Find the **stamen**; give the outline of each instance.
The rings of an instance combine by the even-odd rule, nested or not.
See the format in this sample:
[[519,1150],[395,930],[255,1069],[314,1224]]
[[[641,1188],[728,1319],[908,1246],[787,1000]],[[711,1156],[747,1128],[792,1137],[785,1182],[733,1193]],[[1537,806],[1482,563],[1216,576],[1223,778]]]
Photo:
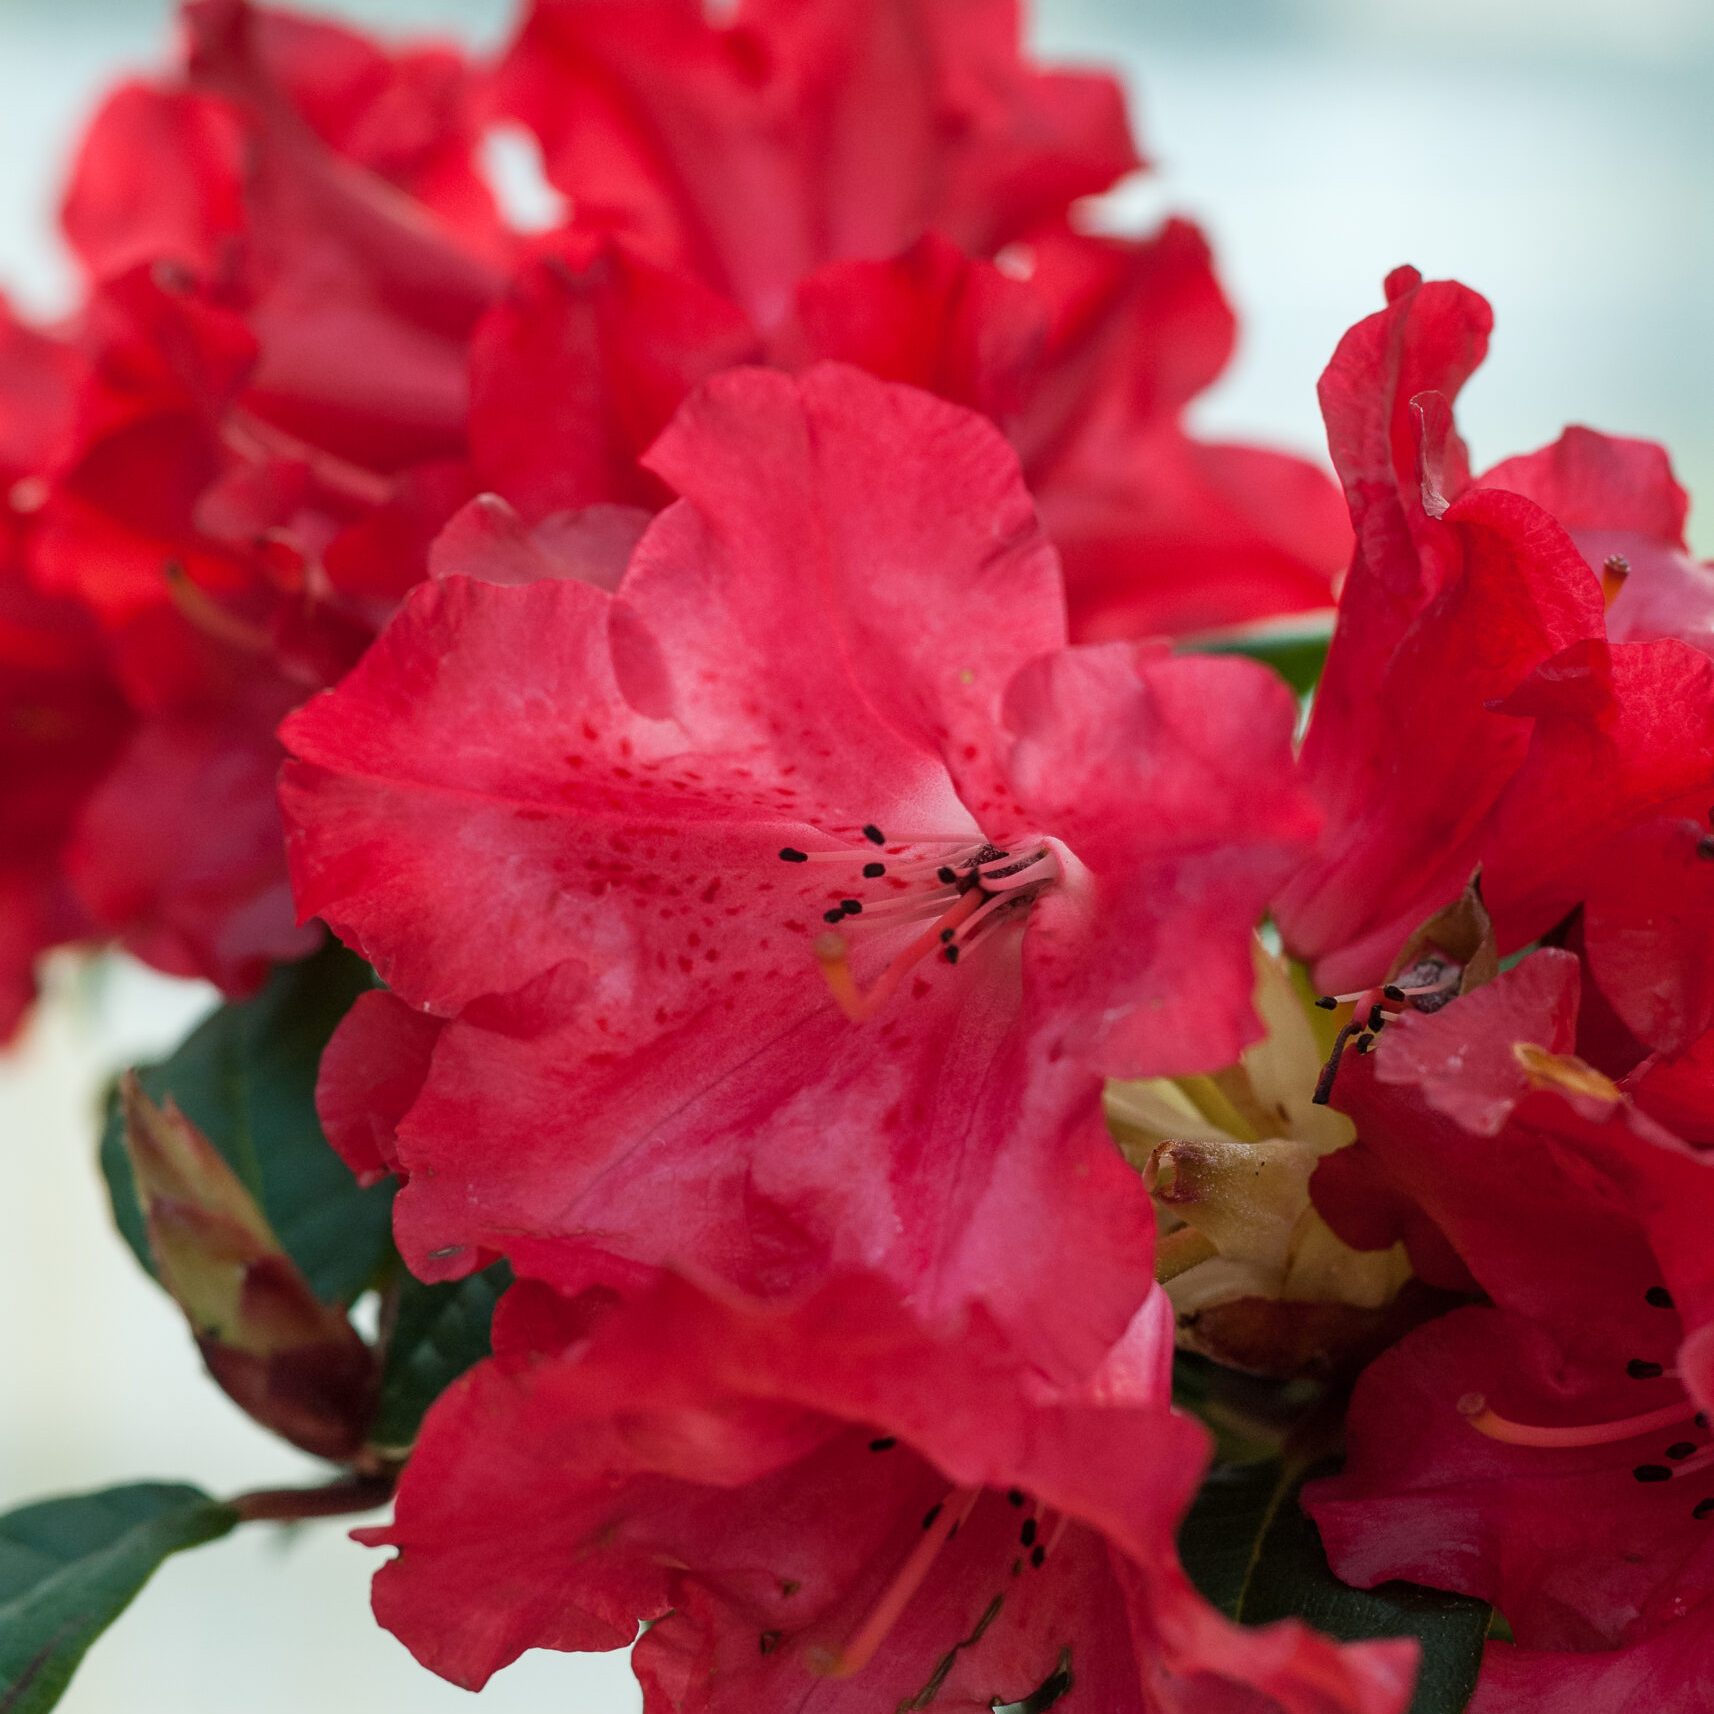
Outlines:
[[[789,846],[779,853],[788,862],[860,861],[865,879],[887,879],[890,890],[874,902],[847,895],[821,913],[829,928],[838,928],[848,916],[884,924],[932,919],[929,931],[908,944],[866,992],[859,988],[850,969],[848,944],[841,935],[822,935],[814,950],[835,1000],[853,1021],[866,1021],[893,995],[907,971],[930,952],[937,951],[945,962],[955,965],[982,923],[1009,905],[1026,903],[1061,875],[1059,860],[1046,846],[1032,845],[1021,852],[1007,852],[990,843],[974,849],[968,846],[949,863],[936,858],[900,858],[886,865],[866,859],[861,852],[808,853]],[[862,832],[873,844],[885,841],[878,827],[866,826]]]
[[1043,848],[1020,858],[1007,854],[979,865],[976,871],[977,880],[987,892],[1012,891],[1044,884],[1059,878],[1060,866],[1057,858],[1049,849]]
[[[870,874],[871,868],[882,874],[887,873],[887,865],[876,862],[871,852],[866,849],[837,848],[830,850],[806,852],[794,847],[785,847],[778,853],[782,861],[851,864],[861,865],[868,878],[878,878]],[[893,871],[901,876],[917,872],[926,872],[937,865],[938,858],[899,859]],[[911,841],[918,844],[945,845],[961,842],[947,839],[923,839]]]
[[939,1553],[970,1515],[982,1490],[975,1488],[952,1490],[944,1501],[931,1510],[922,1536],[857,1630],[832,1657],[818,1667],[828,1677],[850,1677],[868,1664],[925,1579]]
[[1332,1090],[1346,1045],[1352,1036],[1359,1031],[1360,1025],[1356,1019],[1352,1019],[1342,1026],[1335,1038],[1331,1052],[1322,1069],[1312,1096],[1312,1104],[1325,1105],[1329,1103]]
[[979,909],[985,898],[979,887],[962,894],[925,934],[917,937],[891,962],[867,992],[859,989],[849,967],[847,944],[843,936],[828,933],[819,937],[815,944],[815,953],[834,999],[853,1022],[865,1022],[887,1002],[916,963],[941,945],[940,931],[947,927],[955,928]]
[[[1534,1425],[1513,1421],[1489,1409],[1485,1396],[1474,1392],[1459,1399],[1457,1408],[1473,1428],[1491,1439],[1513,1445],[1555,1448],[1576,1448],[1611,1444],[1661,1430],[1692,1419],[1695,1413],[1688,1399],[1636,1415],[1591,1424],[1558,1426]],[[1693,1468],[1685,1464],[1680,1471]]]
[[864,913],[867,918],[888,917],[914,919],[938,915],[943,908],[957,898],[958,893],[937,889],[930,893],[907,893],[866,906]]
[[[1384,1028],[1389,1016],[1387,1006],[1398,1008],[1414,1002],[1440,998],[1442,1002],[1456,992],[1462,973],[1462,965],[1446,965],[1440,958],[1426,959],[1402,974],[1406,979],[1343,994],[1324,994],[1313,1001],[1318,1008],[1329,1011],[1347,1003],[1355,1008],[1351,1024],[1374,1034]],[[1329,1095],[1345,1040],[1341,1034],[1322,1077]],[[1359,1043],[1358,1052],[1370,1052],[1370,1046]],[[1317,1094],[1317,1102],[1325,1105],[1326,1095]],[[1437,1007],[1424,1005],[1417,1009],[1434,1011]],[[1432,972],[1432,982],[1421,979]]]
[[961,943],[969,940],[981,923],[1000,909],[1015,904],[1017,895],[1010,893],[1000,893],[988,897],[974,914],[956,931],[956,938]]
[[252,654],[269,653],[273,648],[273,639],[267,629],[228,611],[192,580],[184,568],[176,562],[168,562],[163,568],[163,576],[172,604],[189,623],[217,641]]

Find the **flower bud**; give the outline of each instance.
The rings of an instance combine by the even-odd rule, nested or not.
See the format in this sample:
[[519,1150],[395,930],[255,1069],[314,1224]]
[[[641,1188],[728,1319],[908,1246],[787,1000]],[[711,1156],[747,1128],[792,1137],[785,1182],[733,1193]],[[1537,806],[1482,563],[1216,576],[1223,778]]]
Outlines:
[[253,1419],[307,1452],[333,1460],[345,1460],[361,1449],[373,1409],[377,1383],[376,1361],[341,1309],[321,1303],[283,1247],[254,1199],[206,1137],[169,1100],[161,1107],[146,1094],[132,1073],[121,1082],[123,1131],[158,1277],[188,1318],[207,1368],[218,1383]]

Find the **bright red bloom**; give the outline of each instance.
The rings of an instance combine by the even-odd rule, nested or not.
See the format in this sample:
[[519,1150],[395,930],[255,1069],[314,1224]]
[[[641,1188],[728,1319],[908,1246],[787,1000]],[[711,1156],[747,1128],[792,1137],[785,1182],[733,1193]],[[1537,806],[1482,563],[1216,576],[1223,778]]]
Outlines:
[[[1585,942],[1596,982],[1645,1048],[1681,1045],[1714,1018],[1701,968],[1714,913],[1714,887],[1692,872],[1714,775],[1714,667],[1679,640],[1608,642],[1601,583],[1565,528],[1531,499],[1497,485],[1504,475],[1568,507],[1570,526],[1595,547],[1610,538],[1591,525],[1595,496],[1567,489],[1566,468],[1588,449],[1578,439],[1472,482],[1449,402],[1484,352],[1490,313],[1476,294],[1402,270],[1388,281],[1389,306],[1347,334],[1321,383],[1331,447],[1349,497],[1359,545],[1301,763],[1327,814],[1326,853],[1288,886],[1276,910],[1287,943],[1330,989],[1361,989],[1378,980],[1414,927],[1456,897],[1478,867],[1502,953],[1524,946],[1583,905]],[[1624,538],[1669,527],[1660,495],[1652,521],[1615,479],[1610,524]]]
[[43,595],[26,583],[24,561],[31,530],[29,477],[62,427],[69,409],[69,357],[63,345],[23,328],[0,304],[0,493],[0,644],[0,843],[0,1041],[12,1033],[33,995],[33,963],[41,950],[89,932],[88,915],[63,874],[65,848],[84,797],[112,760],[130,722],[96,627],[76,605]]
[[[50,518],[64,489],[70,538],[41,573],[58,587],[76,588],[105,613],[169,603],[160,562],[174,557],[194,587],[223,605],[252,583],[312,605],[346,595],[350,616],[374,623],[418,576],[429,535],[469,493],[468,481],[435,498],[422,493],[425,461],[459,461],[465,441],[467,347],[478,319],[499,293],[508,244],[473,164],[479,121],[473,77],[448,50],[409,50],[390,57],[350,32],[227,0],[196,0],[184,12],[187,41],[183,79],[121,87],[86,136],[65,208],[67,232],[100,289],[80,340],[89,361],[73,455],[51,473]],[[382,587],[361,561],[377,514],[411,507],[424,506],[416,550]],[[266,626],[277,617],[253,597],[241,617]]]
[[1524,494],[1551,512],[1571,536],[1593,569],[1615,588],[1608,609],[1608,634],[1615,642],[1676,638],[1714,653],[1714,567],[1693,560],[1684,541],[1689,499],[1674,477],[1666,452],[1654,443],[1609,436],[1581,427],[1570,427],[1549,448],[1503,461],[1481,477],[1482,484]]
[[66,233],[94,278],[165,262],[188,271],[245,317],[259,348],[245,403],[258,418],[315,447],[379,470],[458,453],[462,443],[466,344],[475,319],[494,297],[508,244],[473,158],[481,120],[477,82],[455,53],[439,47],[388,54],[346,29],[228,0],[193,0],[183,11],[186,45],[184,79],[124,85],[111,96],[85,138],[65,208]]
[[422,575],[429,536],[472,491],[462,468],[466,350],[476,319],[497,292],[501,229],[471,161],[478,134],[474,81],[452,54],[435,49],[388,56],[346,31],[222,0],[188,6],[183,79],[122,87],[85,138],[66,206],[66,230],[95,281],[90,299],[58,344],[64,403],[13,475],[28,511],[26,574],[48,596],[85,607],[106,635],[101,649],[135,714],[130,737],[103,773],[65,747],[62,792],[82,799],[63,859],[78,911],[59,915],[57,935],[110,933],[159,967],[241,991],[316,939],[292,918],[275,794],[278,720],[307,693],[343,672],[404,589]]
[[[88,917],[83,931],[115,934],[158,967],[243,989],[260,979],[271,959],[300,955],[315,939],[292,922],[272,787],[279,756],[272,727],[318,676],[317,650],[335,670],[351,658],[346,629],[288,592],[290,562],[277,562],[195,525],[237,458],[223,464],[215,426],[253,350],[241,323],[179,282],[164,282],[139,271],[114,282],[98,297],[70,354],[78,369],[69,428],[32,474],[27,564],[38,585],[93,617],[102,635],[102,653],[134,713],[129,737],[100,776],[87,776],[64,867]],[[283,622],[302,613],[300,644]]]
[[1486,814],[1523,759],[1528,726],[1490,707],[1570,642],[1600,634],[1601,595],[1580,555],[1540,509],[1507,493],[1466,493],[1468,461],[1450,425],[1449,404],[1484,352],[1491,316],[1480,297],[1451,282],[1424,283],[1403,269],[1388,279],[1388,307],[1347,333],[1319,385],[1331,450],[1350,504],[1358,554],[1341,593],[1339,619],[1300,762],[1328,813],[1326,857],[1296,878],[1276,906],[1288,948],[1314,963],[1317,981],[1330,988],[1356,988],[1377,980],[1415,927],[1459,895],[1480,857]]
[[1666,640],[1610,646],[1593,643],[1569,650],[1501,705],[1506,713],[1533,716],[1531,751],[1495,812],[1483,888],[1503,947],[1517,947],[1582,906],[1582,942],[1591,976],[1604,998],[1645,1050],[1676,1051],[1714,1024],[1714,986],[1708,969],[1714,934],[1714,848],[1714,661],[1683,642]]
[[550,179],[572,200],[581,224],[630,238],[656,260],[705,280],[766,328],[784,314],[796,284],[826,262],[893,256],[932,229],[973,254],[988,254],[1061,214],[1076,198],[1104,191],[1138,164],[1117,82],[1108,74],[1044,73],[1021,60],[1015,0],[984,0],[953,6],[917,0],[746,0],[734,19],[716,24],[697,0],[538,0],[499,72],[499,105],[537,133]]
[[1525,1714],[1569,1694],[1592,1714],[1622,1714],[1647,1676],[1653,1705],[1685,1712],[1703,1706],[1705,1682],[1674,1678],[1671,1662],[1706,1652],[1706,1603],[1714,1564],[1714,1454],[1703,1413],[1714,1407],[1714,1158],[1685,1146],[1599,1073],[1573,1057],[1580,973],[1571,953],[1546,950],[1433,1015],[1406,1013],[1390,1025],[1375,1054],[1341,1077],[1339,1094],[1372,1154],[1436,1223],[1495,1306],[1463,1310],[1415,1332],[1373,1367],[1360,1385],[1349,1417],[1350,1458],[1342,1475],[1311,1488],[1308,1499],[1338,1573],[1361,1586],[1398,1576],[1480,1595],[1504,1612],[1522,1648],[1493,1647],[1475,1707],[1485,1714]]
[[1254,447],[1205,443],[1185,434],[1182,413],[1225,367],[1235,346],[1236,320],[1218,285],[1205,239],[1188,223],[1173,221],[1142,242],[1086,236],[1063,226],[1045,228],[1007,253],[1005,270],[931,240],[888,262],[847,264],[806,280],[774,348],[788,362],[798,353],[855,362],[887,378],[918,384],[991,415],[1017,449],[1047,529],[1064,560],[1072,635],[1079,640],[1205,630],[1329,603],[1329,573],[1349,552],[1349,534],[1334,491],[1320,472],[1300,459]]
[[833,265],[801,282],[785,321],[763,336],[726,297],[615,245],[586,241],[524,273],[479,333],[473,369],[472,446],[479,480],[537,519],[602,501],[657,507],[668,497],[639,458],[694,383],[739,361],[767,359],[791,370],[830,357],[931,390],[989,415],[1011,438],[1065,566],[1073,636],[1083,639],[1203,630],[1328,603],[1330,570],[1345,556],[1350,536],[1331,485],[1307,462],[1258,448],[1197,442],[1181,426],[1185,406],[1225,367],[1236,329],[1199,233],[1177,221],[1144,242],[1088,237],[1059,226],[1012,250],[1006,271],[930,235],[898,258]]
[[[757,369],[723,375],[693,398],[649,462],[681,494],[639,546],[615,596],[576,579],[510,586],[456,578],[420,590],[344,685],[288,721],[285,794],[298,899],[374,962],[403,1006],[448,1020],[399,1135],[398,1236],[413,1266],[433,1278],[465,1272],[486,1248],[551,1271],[552,1245],[594,1232],[627,1254],[697,1263],[761,1289],[844,1262],[896,1270],[936,1306],[978,1296],[1076,1346],[1110,1339],[1147,1284],[1145,1204],[1099,1121],[1100,1075],[1219,1066],[1253,1035],[1248,927],[1312,831],[1287,765],[1291,700],[1276,678],[1241,661],[1170,657],[1124,644],[1065,650],[1059,576],[1005,444],[983,420],[922,393],[829,365],[796,380]],[[333,1063],[404,1089],[422,1055],[413,1043],[396,1070],[336,1050]],[[1068,1316],[1061,1267],[1075,1253],[1088,1283]],[[360,1166],[377,1166],[373,1140],[349,1145]],[[508,1136],[503,1154],[471,1139]]]
[[[1488,890],[1501,918],[1535,919],[1582,896],[1583,940],[1600,993],[1640,1044],[1676,1051],[1714,1022],[1708,953],[1714,946],[1714,891],[1704,839],[1714,798],[1714,676],[1685,655],[1678,642],[1714,655],[1714,569],[1691,558],[1684,537],[1688,503],[1660,446],[1573,427],[1549,448],[1505,461],[1480,478],[1484,485],[1521,492],[1553,512],[1600,578],[1607,596],[1607,634],[1616,642],[1659,642],[1656,649],[1616,652],[1609,663],[1595,652],[1555,676],[1593,681],[1582,697],[1562,685],[1527,693],[1539,707],[1536,751],[1506,810],[1505,829],[1518,828],[1512,860],[1496,866]],[[1528,839],[1523,831],[1544,814],[1555,827],[1554,844]],[[1569,831],[1572,865],[1555,865]]]
[[660,504],[664,497],[636,462],[692,383],[735,362],[765,358],[790,367],[836,357],[985,411],[1012,437],[1065,566],[1077,639],[1198,631],[1326,604],[1350,540],[1333,489],[1311,464],[1257,447],[1198,443],[1183,432],[1183,409],[1227,364],[1236,330],[1199,234],[1179,221],[1140,243],[1076,233],[1066,210],[1136,166],[1116,85],[1107,77],[1041,74],[1019,61],[1016,8],[1006,0],[951,6],[919,0],[750,0],[732,23],[714,24],[695,0],[618,4],[540,0],[500,72],[501,100],[541,137],[550,174],[573,201],[580,237],[540,278],[527,278],[485,331],[476,364],[473,434],[484,479],[527,514],[599,500]]
[[787,1311],[723,1302],[665,1276],[604,1317],[527,1286],[502,1306],[495,1359],[455,1385],[434,1409],[402,1482],[395,1523],[361,1537],[402,1551],[376,1578],[375,1612],[428,1667],[473,1689],[527,1648],[610,1649],[629,1645],[640,1620],[654,1621],[632,1657],[650,1714],[745,1714],[920,1707],[981,1711],[1049,1689],[1057,1709],[1105,1714],[1382,1714],[1407,1702],[1414,1645],[1388,1641],[1340,1649],[1293,1620],[1252,1632],[1229,1626],[1200,1601],[1176,1563],[1172,1534],[1204,1462],[1204,1436],[1166,1406],[1171,1322],[1157,1293],[1090,1383],[1061,1388],[1019,1369],[1019,1356],[983,1317],[932,1330],[913,1320],[874,1281],[847,1279]]

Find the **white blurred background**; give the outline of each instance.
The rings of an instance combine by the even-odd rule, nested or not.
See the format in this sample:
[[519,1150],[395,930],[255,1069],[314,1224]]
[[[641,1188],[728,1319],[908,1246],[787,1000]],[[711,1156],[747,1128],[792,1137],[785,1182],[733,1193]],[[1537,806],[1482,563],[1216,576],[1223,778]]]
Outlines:
[[[1199,412],[1207,427],[1318,447],[1313,381],[1341,331],[1379,303],[1381,277],[1399,261],[1462,278],[1491,297],[1499,319],[1493,355],[1460,410],[1478,465],[1546,442],[1568,420],[1665,441],[1691,491],[1714,492],[1714,6],[1701,0],[1389,0],[1037,0],[1036,36],[1053,55],[1122,64],[1155,173],[1121,202],[1140,221],[1183,209],[1208,225],[1247,331],[1239,362]],[[218,1493],[314,1477],[306,1462],[248,1425],[203,1377],[175,1310],[143,1281],[111,1230],[93,1161],[96,1091],[115,1065],[166,1051],[209,1003],[205,993],[114,962],[91,967],[60,959],[49,970],[49,998],[0,1073],[0,1505],[140,1477],[188,1478]],[[421,1672],[368,1618],[365,1584],[373,1557],[329,1524],[288,1539],[254,1529],[171,1562],[91,1657],[62,1706],[72,1714],[424,1713],[470,1705],[466,1696]],[[170,38],[169,0],[0,0],[0,285],[24,307],[51,314],[71,289],[51,224],[61,175],[78,122],[116,72],[157,62]],[[531,1657],[500,1677],[482,1699],[489,1714],[628,1714],[639,1705],[621,1659]],[[319,9],[389,30],[443,30],[484,45],[499,40],[512,7],[503,0],[324,0]],[[1703,553],[1714,551],[1707,515],[1692,520]]]

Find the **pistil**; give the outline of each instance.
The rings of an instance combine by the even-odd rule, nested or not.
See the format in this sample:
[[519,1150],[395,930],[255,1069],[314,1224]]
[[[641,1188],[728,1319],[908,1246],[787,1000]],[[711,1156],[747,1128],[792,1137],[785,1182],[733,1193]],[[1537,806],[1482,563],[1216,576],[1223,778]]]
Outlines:
[[1612,1444],[1666,1429],[1696,1417],[1696,1407],[1686,1398],[1651,1411],[1595,1423],[1575,1425],[1538,1425],[1519,1422],[1493,1411],[1482,1394],[1471,1393],[1458,1400],[1458,1409],[1474,1429],[1491,1439],[1514,1445],[1548,1448],[1577,1448]]
[[818,937],[814,949],[823,974],[836,1002],[853,1022],[865,1022],[884,1006],[913,967],[927,955],[946,945],[941,936],[977,914],[985,899],[977,889],[963,894],[929,929],[909,943],[866,991],[859,988],[848,964],[848,944],[842,935],[832,932]]
[[[1664,1462],[1652,1460],[1631,1465],[1628,1474],[1638,1483],[1648,1485],[1670,1482],[1714,1467],[1714,1447],[1706,1438],[1711,1419],[1683,1392],[1674,1402],[1646,1411],[1591,1423],[1556,1425],[1521,1423],[1492,1410],[1481,1393],[1470,1393],[1459,1399],[1457,1408],[1475,1430],[1493,1440],[1515,1446],[1554,1450],[1612,1446],[1688,1424],[1703,1438],[1676,1438],[1663,1448]],[[1628,1378],[1643,1382],[1679,1380],[1680,1370],[1649,1358],[1630,1358],[1624,1366]],[[1642,1298],[1651,1309],[1673,1309],[1674,1299],[1664,1284],[1646,1289]],[[1700,1521],[1714,1516],[1714,1496],[1700,1498],[1691,1509],[1691,1516]]]

